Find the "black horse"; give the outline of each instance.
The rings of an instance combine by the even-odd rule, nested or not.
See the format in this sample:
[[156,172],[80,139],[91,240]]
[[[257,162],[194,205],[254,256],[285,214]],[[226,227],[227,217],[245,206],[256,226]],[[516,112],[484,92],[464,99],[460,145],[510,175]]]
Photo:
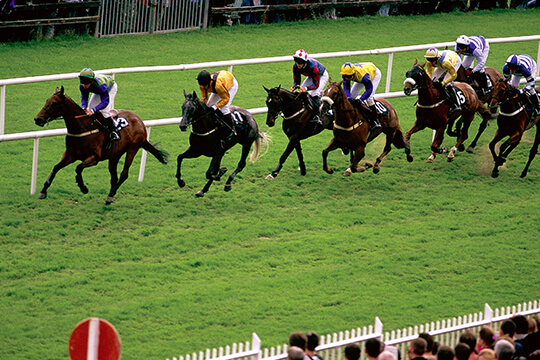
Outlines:
[[177,171],[176,175],[179,187],[185,187],[185,182],[181,177],[181,163],[184,158],[196,158],[202,155],[213,158],[206,173],[207,182],[203,189],[197,192],[195,196],[202,197],[208,191],[213,181],[219,181],[228,169],[220,166],[221,162],[226,150],[237,144],[242,144],[242,154],[236,169],[229,177],[225,185],[224,191],[230,191],[232,187],[231,183],[236,175],[244,169],[249,151],[254,142],[254,148],[250,158],[251,163],[259,159],[261,143],[268,144],[268,137],[264,132],[260,132],[254,118],[247,110],[234,106],[230,107],[235,123],[236,136],[230,141],[227,149],[223,149],[221,145],[221,139],[231,131],[222,126],[213,109],[209,107],[198,98],[195,92],[187,95],[184,90],[185,101],[182,106],[182,118],[179,125],[181,131],[186,131],[188,126],[192,125],[189,141],[190,145],[186,151],[178,156]]
[[275,126],[275,120],[281,112],[284,120],[282,126],[284,132],[289,139],[288,145],[280,158],[277,166],[265,179],[275,179],[282,167],[294,148],[296,151],[301,175],[306,175],[306,169],[303,157],[300,141],[322,132],[324,129],[333,130],[333,117],[326,115],[322,116],[322,125],[311,121],[318,111],[309,107],[308,93],[295,93],[282,88],[280,86],[269,89],[263,86],[268,94],[266,102],[268,108],[266,124],[270,127]]

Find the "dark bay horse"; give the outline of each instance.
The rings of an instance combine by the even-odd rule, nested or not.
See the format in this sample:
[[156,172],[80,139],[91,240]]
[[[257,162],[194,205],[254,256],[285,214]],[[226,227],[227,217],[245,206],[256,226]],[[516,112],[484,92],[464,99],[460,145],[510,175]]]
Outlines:
[[[490,107],[494,112],[498,106],[500,109],[497,119],[498,128],[493,139],[489,144],[489,148],[494,159],[495,165],[492,171],[492,177],[499,177],[499,167],[503,165],[511,151],[520,143],[524,132],[534,126],[536,126],[536,133],[533,145],[530,150],[528,162],[520,175],[522,178],[526,176],[531,163],[537,153],[540,140],[540,127],[538,126],[539,116],[532,120],[531,116],[532,111],[528,110],[526,105],[522,102],[516,92],[514,87],[508,84],[508,80],[504,80],[496,83],[494,87]],[[509,137],[500,147],[499,154],[496,154],[495,145],[507,136]],[[536,91],[540,91],[540,87],[536,86]]]
[[[327,157],[329,152],[338,148],[351,151],[351,162],[349,168],[345,171],[344,176],[350,176],[352,172],[361,172],[373,166],[373,172],[377,174],[380,170],[380,164],[382,161],[391,150],[392,143],[398,148],[404,148],[409,162],[412,161],[409,144],[405,140],[401,129],[396,111],[393,107],[386,99],[380,98],[376,99],[388,109],[388,113],[381,118],[380,121],[382,128],[369,133],[369,125],[360,111],[349,102],[342,87],[342,82],[330,82],[321,100],[323,104],[322,111],[325,112],[328,108],[332,108],[335,118],[333,128],[334,136],[327,147],[322,151],[323,161],[323,170],[332,175],[333,171],[327,164]],[[358,164],[365,154],[365,148],[367,144],[382,133],[386,134],[386,143],[382,152],[376,160],[374,165],[367,163],[366,166],[358,168]]]
[[[196,193],[196,197],[203,197],[214,181],[219,181],[228,169],[220,165],[226,150],[221,147],[221,141],[223,128],[219,124],[214,111],[198,98],[195,92],[187,95],[184,90],[185,101],[182,106],[182,119],[179,125],[181,131],[186,131],[188,126],[192,125],[188,149],[178,156],[176,177],[179,186],[184,188],[185,182],[181,176],[181,164],[184,158],[197,158],[202,155],[213,158],[206,173],[207,182],[203,189]],[[237,144],[242,144],[241,157],[236,169],[229,177],[223,190],[228,191],[232,190],[232,182],[236,175],[244,169],[249,151],[254,143],[254,148],[250,158],[250,162],[255,162],[259,157],[262,143],[268,145],[268,135],[260,131],[253,116],[246,110],[232,105],[230,108],[234,118],[239,115],[242,120],[236,127],[237,136],[235,136],[235,141],[230,142],[230,148]],[[227,129],[227,134],[231,131]]]
[[[485,72],[489,79],[488,83],[489,89],[486,93],[482,93],[479,85],[475,79],[471,76],[466,75],[465,69],[461,66],[457,73],[458,75],[455,81],[468,83],[475,91],[480,101],[484,104],[489,103],[491,99],[494,84],[503,79],[502,73],[493,67],[485,67]],[[487,127],[489,120],[496,118],[496,114],[492,114],[486,106],[481,106],[478,111],[482,118],[482,121],[479,127],[477,134],[471,144],[467,147],[466,152],[473,153],[478,141],[480,137]]]
[[424,69],[425,64],[419,65],[416,60],[414,65],[406,74],[407,78],[404,83],[404,91],[406,95],[410,95],[413,90],[418,89],[418,101],[416,107],[416,120],[410,130],[406,132],[405,137],[408,142],[412,134],[427,127],[435,130],[435,134],[431,147],[432,153],[426,162],[432,163],[437,154],[446,153],[446,149],[441,147],[444,137],[444,132],[448,125],[448,130],[449,135],[454,135],[452,132],[452,125],[457,118],[461,115],[460,123],[461,127],[457,134],[457,142],[451,149],[447,157],[449,162],[454,159],[456,150],[464,150],[463,142],[468,138],[468,130],[476,112],[478,111],[479,107],[484,106],[478,98],[473,88],[469,85],[465,83],[455,83],[455,85],[461,92],[460,99],[462,111],[456,111],[448,117],[449,106],[444,96],[442,91],[434,87],[433,82]]
[[[59,170],[78,160],[82,161],[76,168],[76,181],[80,189],[84,194],[88,193],[88,189],[83,180],[82,175],[83,170],[104,160],[109,160],[110,183],[111,187],[106,200],[107,205],[111,204],[118,189],[127,178],[129,169],[136,154],[141,147],[153,155],[163,164],[167,163],[167,153],[158,149],[147,141],[147,130],[142,120],[132,111],[118,110],[118,118],[124,118],[129,125],[120,131],[120,140],[112,143],[110,149],[105,148],[109,141],[109,133],[92,117],[85,114],[84,110],[64,93],[63,87],[46,100],[45,106],[39,111],[34,120],[38,126],[42,126],[55,119],[63,117],[68,133],[66,137],[66,149],[60,162],[56,164],[47,179],[39,195],[40,200],[46,198],[48,189]],[[126,156],[124,166],[119,179],[117,173],[117,165],[124,152]]]
[[283,165],[293,150],[295,150],[299,161],[300,175],[306,175],[306,167],[304,161],[301,145],[301,140],[308,138],[321,132],[325,129],[332,129],[332,124],[333,118],[326,115],[322,116],[322,126],[311,121],[317,111],[314,109],[310,109],[307,103],[307,93],[297,93],[289,91],[278,86],[270,89],[264,88],[268,94],[266,104],[268,108],[266,124],[270,127],[273,127],[279,114],[282,113],[283,119],[282,128],[289,140],[285,150],[279,159],[278,165],[275,168],[265,179],[274,179],[282,169]]

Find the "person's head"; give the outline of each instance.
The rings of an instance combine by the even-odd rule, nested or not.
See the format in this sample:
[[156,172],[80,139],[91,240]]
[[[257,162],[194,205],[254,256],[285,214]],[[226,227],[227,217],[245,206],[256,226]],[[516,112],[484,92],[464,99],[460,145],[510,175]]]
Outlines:
[[425,339],[419,337],[413,340],[409,343],[408,350],[408,355],[410,359],[412,359],[416,357],[421,357],[425,352],[427,347],[427,343]]
[[461,53],[468,50],[470,43],[470,38],[465,35],[460,35],[456,40],[456,44],[458,49],[458,53]]
[[516,330],[516,326],[514,322],[511,320],[506,320],[502,322],[500,328],[500,334],[502,335],[506,334],[512,338],[514,335]]
[[477,360],[496,360],[495,353],[492,349],[483,349],[478,355]]
[[502,339],[496,342],[494,347],[495,357],[500,360],[511,360],[515,352],[515,348],[513,344],[507,340]]
[[433,345],[434,341],[432,336],[428,333],[424,332],[419,334],[419,337],[425,339],[427,343],[426,350],[427,352],[431,353],[433,348]]
[[480,329],[478,339],[478,344],[480,347],[484,347],[491,348],[493,345],[496,339],[495,335],[493,331],[490,327],[486,326],[484,326]]
[[355,66],[354,64],[350,62],[347,62],[343,64],[340,71],[340,75],[342,75],[345,79],[350,81],[353,77],[355,72]]
[[426,52],[425,56],[424,56],[428,62],[429,62],[433,65],[436,63],[440,56],[440,55],[437,49],[435,48],[429,48]]
[[397,360],[392,352],[385,350],[380,353],[378,357],[378,360]]
[[454,349],[455,355],[458,360],[468,360],[472,351],[468,344],[463,343],[457,343]]
[[538,326],[536,320],[532,318],[529,318],[528,321],[529,325],[528,332],[529,333],[537,332],[538,330]]
[[467,344],[473,352],[476,352],[477,337],[476,337],[475,333],[469,330],[466,330],[461,334],[459,338],[459,342]]
[[90,68],[85,68],[80,72],[79,77],[80,83],[84,88],[88,88],[95,80],[95,75],[94,71]]
[[438,350],[436,356],[437,356],[437,360],[453,360],[455,354],[453,349],[449,346],[445,345],[441,345]]
[[305,65],[306,64],[308,59],[308,55],[306,51],[302,49],[298,49],[293,55],[293,57],[294,61],[299,69],[302,69]]
[[289,347],[287,355],[287,360],[303,360],[304,358],[304,351],[300,348],[296,346],[292,346],[290,347]]
[[529,354],[528,359],[529,360],[540,360],[540,350],[535,350],[535,351]]
[[292,332],[289,336],[289,346],[291,347],[295,346],[301,348],[299,349],[305,350],[306,348],[307,342],[307,338],[305,334],[301,332],[295,331],[297,332]]
[[512,74],[516,72],[519,68],[521,64],[519,59],[517,55],[513,54],[508,57],[506,61],[506,65],[508,69]]
[[522,315],[515,315],[511,320],[515,323],[516,327],[516,331],[515,329],[516,334],[528,334],[529,325],[528,321],[526,317]]
[[366,354],[370,357],[375,358],[381,353],[384,347],[382,342],[378,339],[377,338],[373,338],[365,341],[364,346]]
[[357,360],[360,358],[361,350],[359,345],[355,343],[356,344],[350,344],[345,347],[344,352],[345,358],[348,360]]
[[204,70],[200,72],[199,73],[197,77],[198,84],[203,87],[206,87],[210,85],[211,80],[211,76],[209,72],[205,70]]
[[307,340],[307,344],[306,346],[307,350],[314,351],[319,344],[319,339],[320,339],[318,334],[310,331],[306,333]]

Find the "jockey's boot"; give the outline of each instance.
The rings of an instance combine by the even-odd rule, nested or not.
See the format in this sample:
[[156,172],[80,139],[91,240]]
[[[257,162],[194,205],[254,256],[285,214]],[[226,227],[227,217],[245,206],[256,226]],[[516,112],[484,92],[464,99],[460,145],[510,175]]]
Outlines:
[[487,74],[484,72],[477,71],[479,72],[473,72],[472,74],[476,80],[479,86],[480,94],[485,95],[488,91],[487,78]]
[[450,105],[449,114],[450,114],[456,111],[460,111],[461,109],[461,105],[460,107],[459,101],[456,90],[452,84],[447,84],[444,88],[444,92],[446,96],[446,99],[449,101]]
[[378,116],[375,104],[369,106],[370,113],[369,116],[370,129],[368,130],[372,131],[378,128],[381,128],[381,125],[378,119]]
[[310,122],[315,123],[319,125],[322,125],[320,110],[321,102],[320,98],[321,97],[308,95],[309,103],[309,107],[314,111],[316,111],[316,113],[310,120]]
[[120,136],[116,130],[112,117],[108,117],[106,118],[102,116],[102,122],[104,127],[109,133],[109,138],[111,142],[120,140]]
[[221,140],[221,146],[224,150],[228,148],[233,143],[235,139],[234,138],[237,134],[235,130],[235,129],[231,113],[225,114],[224,114],[220,112],[220,116],[222,120],[226,123],[228,128],[231,130],[230,132],[224,140]]

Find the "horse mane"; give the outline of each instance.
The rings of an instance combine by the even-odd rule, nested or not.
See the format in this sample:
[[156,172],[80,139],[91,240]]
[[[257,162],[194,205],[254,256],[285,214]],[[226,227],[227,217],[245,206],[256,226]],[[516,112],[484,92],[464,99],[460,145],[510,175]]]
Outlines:
[[57,90],[55,94],[56,95],[67,100],[73,104],[79,111],[80,113],[84,113],[84,111],[81,106],[72,99],[67,95],[64,93],[64,89],[62,85],[61,89],[56,88],[58,89]]

